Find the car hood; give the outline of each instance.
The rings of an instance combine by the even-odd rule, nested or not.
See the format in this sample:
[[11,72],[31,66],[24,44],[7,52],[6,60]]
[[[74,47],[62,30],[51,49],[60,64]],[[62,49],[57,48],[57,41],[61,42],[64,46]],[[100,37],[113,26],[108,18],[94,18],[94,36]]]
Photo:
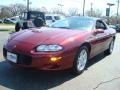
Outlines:
[[84,34],[85,31],[75,30],[62,29],[58,28],[51,28],[43,27],[39,29],[38,28],[34,28],[20,32],[17,34],[13,35],[14,39],[13,37],[12,40],[17,41],[23,43],[27,43],[36,45],[37,44],[59,44],[63,42],[63,41],[72,37],[74,37],[74,39],[77,35],[81,36],[80,35]]

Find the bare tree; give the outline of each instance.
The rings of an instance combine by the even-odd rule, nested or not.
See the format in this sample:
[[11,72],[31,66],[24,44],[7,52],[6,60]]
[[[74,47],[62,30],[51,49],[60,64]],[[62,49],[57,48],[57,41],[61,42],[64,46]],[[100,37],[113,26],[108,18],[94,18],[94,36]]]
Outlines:
[[87,17],[88,16],[97,17],[101,17],[102,13],[102,10],[101,12],[98,8],[97,10],[91,10],[93,11],[90,10],[86,12]]
[[46,7],[41,7],[40,10],[45,13],[48,13],[48,11]]
[[41,9],[39,8],[29,8],[30,11],[41,11]]
[[50,13],[57,14],[61,14],[65,15],[65,14],[61,9],[57,8],[52,8],[50,12]]
[[[25,5],[17,3],[18,4],[13,4],[6,6],[0,6],[0,18],[8,18],[14,16],[20,15],[24,12],[28,10],[27,9]],[[30,8],[30,10],[37,11],[41,11],[47,13],[48,12],[46,8],[44,7],[40,8]]]
[[[115,25],[116,24],[116,15],[112,16],[110,18],[110,24]],[[120,24],[120,16],[118,16],[117,20],[118,22],[117,23]]]
[[6,18],[11,17],[10,8],[5,6],[0,6],[1,10],[0,8],[0,18]]
[[22,4],[10,4],[12,5],[4,6],[0,6],[0,18],[8,18],[14,16],[22,14],[21,13],[26,11],[26,7]]
[[68,12],[70,16],[74,16],[80,14],[78,12],[78,8],[70,8],[69,7]]
[[12,16],[20,15],[21,13],[26,11],[26,6],[22,4],[18,4],[20,3],[16,4],[12,4],[9,6],[10,10]]

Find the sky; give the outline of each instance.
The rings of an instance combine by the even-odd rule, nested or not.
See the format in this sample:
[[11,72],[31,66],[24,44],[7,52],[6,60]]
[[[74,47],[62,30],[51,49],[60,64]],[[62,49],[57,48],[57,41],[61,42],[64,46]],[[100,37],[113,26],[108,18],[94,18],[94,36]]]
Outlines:
[[[85,0],[30,0],[31,4],[30,3],[30,7],[37,8],[45,7],[48,9],[46,10],[51,10],[51,8],[61,8],[58,4],[62,4],[64,6],[62,6],[62,10],[65,12],[67,12],[69,8],[78,8],[80,13],[82,13],[83,5],[83,1]],[[111,7],[111,13],[109,14],[114,14],[118,11],[116,10],[117,6],[117,0],[86,0],[85,8],[86,12],[88,10],[90,10],[91,6],[91,1],[93,4],[93,10],[99,9],[100,10],[101,10],[103,15],[105,15],[106,8],[108,7],[107,5],[108,1],[110,3],[116,4],[115,5]],[[0,5],[8,5],[17,3],[21,3],[26,5],[26,1],[28,0],[0,0]]]

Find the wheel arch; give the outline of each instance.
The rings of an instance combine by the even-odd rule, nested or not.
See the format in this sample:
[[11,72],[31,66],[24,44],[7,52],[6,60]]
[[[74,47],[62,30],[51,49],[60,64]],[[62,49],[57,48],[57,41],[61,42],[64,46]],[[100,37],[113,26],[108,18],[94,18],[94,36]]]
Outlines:
[[76,61],[78,57],[79,54],[78,54],[81,49],[82,51],[82,47],[86,48],[87,46],[88,51],[87,49],[88,53],[87,51],[88,56],[87,61],[89,60],[90,50],[91,52],[91,47],[90,43],[86,42],[85,42],[81,44],[80,44],[78,48],[79,48],[75,57],[73,64],[73,71],[77,74],[81,74],[87,67],[86,68],[87,62],[86,63],[84,69],[83,69],[79,71],[77,68],[77,61]]
[[85,46],[88,48],[89,53],[89,55],[91,51],[91,47],[90,43],[86,42],[85,42],[81,44],[80,47]]

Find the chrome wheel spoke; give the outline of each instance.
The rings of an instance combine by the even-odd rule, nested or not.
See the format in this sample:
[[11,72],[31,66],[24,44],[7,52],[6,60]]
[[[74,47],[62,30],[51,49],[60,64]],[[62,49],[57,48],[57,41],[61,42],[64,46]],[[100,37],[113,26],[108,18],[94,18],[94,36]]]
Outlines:
[[78,57],[77,66],[78,70],[83,70],[85,67],[87,60],[87,54],[86,50],[83,49],[80,53]]

